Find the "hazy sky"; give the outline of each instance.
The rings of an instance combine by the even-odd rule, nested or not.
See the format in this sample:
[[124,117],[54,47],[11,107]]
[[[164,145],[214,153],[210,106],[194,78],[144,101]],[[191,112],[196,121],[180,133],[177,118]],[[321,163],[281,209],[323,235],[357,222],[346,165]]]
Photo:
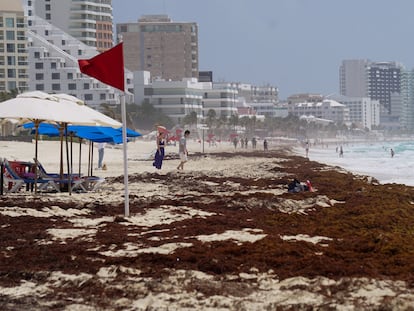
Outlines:
[[112,0],[114,23],[137,21],[144,14],[167,14],[175,21],[196,22],[199,27],[199,70],[213,70],[214,81],[225,80],[261,85],[269,83],[279,88],[280,98],[284,99],[291,94],[306,92],[329,94],[339,92],[338,70],[343,59],[369,59],[373,61],[399,61],[408,69],[414,68],[414,0]]

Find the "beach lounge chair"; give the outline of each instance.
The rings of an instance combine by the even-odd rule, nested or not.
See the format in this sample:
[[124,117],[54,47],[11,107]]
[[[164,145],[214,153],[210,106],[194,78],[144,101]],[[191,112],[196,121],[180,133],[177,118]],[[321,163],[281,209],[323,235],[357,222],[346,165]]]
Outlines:
[[19,177],[13,177],[14,173],[10,172],[8,166],[7,160],[5,160],[4,163],[3,179],[4,185],[4,189],[8,192],[17,192],[23,187],[25,183],[23,179]]
[[62,179],[59,173],[48,173],[42,164],[36,159],[34,159],[35,163],[37,164],[39,176],[46,179],[52,179],[55,183],[59,184],[63,188],[67,188],[70,181],[72,191],[87,191],[83,184],[83,180],[79,174],[71,174],[71,177],[67,174],[63,174],[63,178]]
[[82,184],[85,189],[89,191],[94,191],[98,190],[105,181],[105,179],[97,176],[86,176],[82,177]]
[[[100,188],[105,181],[105,179],[97,176],[84,176],[77,174],[72,174],[72,191],[94,191]],[[62,182],[67,185],[68,181],[68,175],[64,173],[64,181],[60,180],[60,174],[56,173],[48,173],[42,164],[38,160],[34,159],[38,166],[41,176],[44,176],[54,178],[55,181],[59,183]]]
[[59,192],[58,186],[53,179],[39,177],[36,181],[34,174],[30,172],[26,172],[25,166],[26,168],[28,166],[28,162],[24,162],[14,161],[9,162],[7,159],[4,159],[4,182],[6,186],[7,192],[16,192],[20,191],[25,184],[28,191],[29,189],[33,190],[34,184],[37,182],[40,191],[55,191]]

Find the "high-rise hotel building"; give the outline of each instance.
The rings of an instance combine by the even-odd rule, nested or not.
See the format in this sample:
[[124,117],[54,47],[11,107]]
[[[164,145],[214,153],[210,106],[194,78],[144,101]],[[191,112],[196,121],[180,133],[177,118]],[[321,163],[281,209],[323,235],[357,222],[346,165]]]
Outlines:
[[401,71],[403,70],[403,66],[396,62],[372,62],[368,60],[344,60],[340,68],[340,94],[351,97],[368,97],[374,100],[378,100],[380,104],[381,116],[388,116],[393,114],[392,103],[392,97],[396,94],[400,94],[401,90]]
[[29,21],[30,23],[30,16],[38,16],[57,27],[88,46],[94,47],[100,52],[107,50],[113,46],[113,29],[112,0],[29,0],[25,0],[28,8]]
[[175,22],[165,15],[148,15],[140,18],[137,23],[121,23],[116,25],[117,38],[123,41],[124,45],[124,61],[125,67],[132,71],[149,71],[154,79],[163,79],[167,80],[180,81],[184,78],[198,78],[199,73],[198,50],[198,24],[191,22]]
[[27,91],[29,78],[28,75],[28,57],[26,31],[27,27],[24,15],[23,7],[20,1],[0,1],[0,92],[9,92],[14,90],[23,91]]

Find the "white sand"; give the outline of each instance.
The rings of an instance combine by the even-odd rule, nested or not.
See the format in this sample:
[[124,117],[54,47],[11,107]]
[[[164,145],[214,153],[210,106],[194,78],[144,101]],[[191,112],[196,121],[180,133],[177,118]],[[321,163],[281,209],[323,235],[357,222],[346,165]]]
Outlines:
[[[147,141],[140,138],[135,141],[127,143],[128,171],[129,174],[146,172],[152,172],[157,171],[152,165],[153,153],[156,149],[156,145],[154,141]],[[123,145],[116,145],[106,144],[105,152],[103,162],[107,165],[107,170],[96,170],[98,158],[98,151],[95,143],[93,162],[93,174],[101,177],[116,176],[123,175],[124,171],[123,162],[124,156],[123,149]],[[8,141],[0,141],[0,157],[10,160],[33,161],[35,154],[35,143]],[[56,141],[38,141],[38,158],[48,172],[53,173],[59,172],[60,162],[60,142]],[[75,143],[72,145],[73,159],[73,170],[76,174],[79,170],[79,155],[81,152],[81,172],[86,175],[88,168],[88,156],[89,144],[83,144]],[[185,165],[185,169],[192,170],[206,169],[205,162],[201,166],[197,163],[191,162],[191,154],[203,151],[202,145],[198,142],[189,138],[188,143],[189,157],[190,161]],[[222,151],[231,151],[235,150],[229,142],[219,144],[217,147],[209,147],[207,143],[204,146],[205,153],[219,150]],[[164,161],[162,170],[157,172],[164,173],[175,170],[179,162],[178,158],[176,161]],[[178,153],[178,146],[168,145],[165,150],[166,155]],[[64,143],[63,154],[63,163],[65,173],[67,165],[65,144]],[[216,169],[220,169],[219,163],[214,163]]]

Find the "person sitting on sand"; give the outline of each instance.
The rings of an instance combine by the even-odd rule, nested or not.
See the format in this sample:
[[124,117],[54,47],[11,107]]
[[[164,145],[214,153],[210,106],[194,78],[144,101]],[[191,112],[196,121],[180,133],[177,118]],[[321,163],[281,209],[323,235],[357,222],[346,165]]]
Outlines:
[[288,192],[293,193],[300,192],[304,190],[303,186],[298,179],[294,178],[293,181],[288,184]]
[[288,185],[288,192],[291,193],[295,193],[304,191],[308,191],[313,192],[314,190],[310,181],[306,179],[306,183],[301,183],[298,179],[294,178]]

